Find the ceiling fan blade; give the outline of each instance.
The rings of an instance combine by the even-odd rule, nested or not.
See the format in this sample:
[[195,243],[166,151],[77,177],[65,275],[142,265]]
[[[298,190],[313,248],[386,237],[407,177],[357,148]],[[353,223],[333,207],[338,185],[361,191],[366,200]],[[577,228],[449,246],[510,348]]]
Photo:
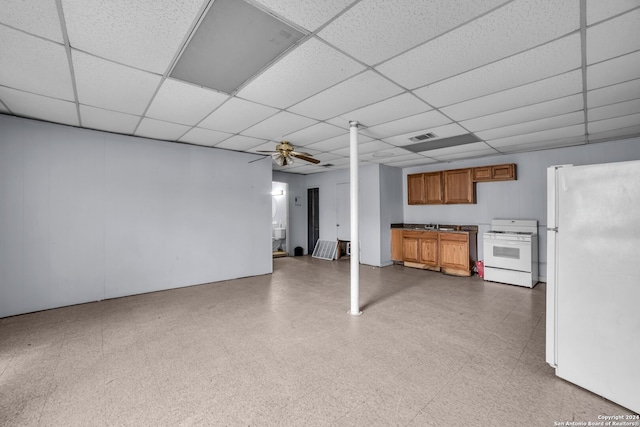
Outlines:
[[260,150],[256,150],[256,152],[260,153],[264,153],[273,154],[278,153],[278,151],[270,151]]
[[315,164],[321,163],[320,162],[320,160],[304,155],[301,153],[292,152],[291,155],[302,160]]
[[293,151],[290,153],[293,155],[300,155],[308,157],[314,157],[310,154],[305,152]]

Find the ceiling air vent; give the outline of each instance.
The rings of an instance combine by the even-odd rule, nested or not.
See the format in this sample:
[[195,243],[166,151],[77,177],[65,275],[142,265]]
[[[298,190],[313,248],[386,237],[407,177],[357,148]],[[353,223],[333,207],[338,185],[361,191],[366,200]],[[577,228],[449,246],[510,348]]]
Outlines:
[[408,139],[414,142],[420,142],[425,141],[431,139],[433,139],[437,137],[434,133],[430,132],[425,134],[415,136]]

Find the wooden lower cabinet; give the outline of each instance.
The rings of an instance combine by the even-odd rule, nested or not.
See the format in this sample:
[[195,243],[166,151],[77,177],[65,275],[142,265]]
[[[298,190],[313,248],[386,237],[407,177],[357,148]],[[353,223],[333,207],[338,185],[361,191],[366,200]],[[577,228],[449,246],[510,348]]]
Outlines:
[[404,230],[401,228],[391,228],[391,261],[399,262],[403,262],[403,234]]
[[402,260],[405,266],[409,267],[441,271],[449,274],[461,276],[471,276],[472,259],[476,255],[476,234],[464,232],[412,231],[404,230],[402,234]]

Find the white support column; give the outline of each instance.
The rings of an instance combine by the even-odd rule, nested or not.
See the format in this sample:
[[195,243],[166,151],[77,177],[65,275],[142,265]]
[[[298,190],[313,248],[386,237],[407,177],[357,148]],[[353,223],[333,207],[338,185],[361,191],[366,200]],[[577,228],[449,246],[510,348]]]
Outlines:
[[358,315],[362,314],[359,307],[359,262],[360,256],[359,239],[358,198],[359,194],[358,167],[358,121],[350,121],[350,218],[351,235],[350,237],[351,253],[350,257],[351,301],[349,315]]

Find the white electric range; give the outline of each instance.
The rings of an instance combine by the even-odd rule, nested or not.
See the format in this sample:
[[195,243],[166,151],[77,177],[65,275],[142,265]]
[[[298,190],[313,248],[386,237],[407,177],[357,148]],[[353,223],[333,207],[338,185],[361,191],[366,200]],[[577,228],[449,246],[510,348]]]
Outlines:
[[537,220],[523,220],[493,219],[491,225],[491,230],[483,234],[484,268],[484,280],[504,283],[532,288],[538,283],[538,249]]

